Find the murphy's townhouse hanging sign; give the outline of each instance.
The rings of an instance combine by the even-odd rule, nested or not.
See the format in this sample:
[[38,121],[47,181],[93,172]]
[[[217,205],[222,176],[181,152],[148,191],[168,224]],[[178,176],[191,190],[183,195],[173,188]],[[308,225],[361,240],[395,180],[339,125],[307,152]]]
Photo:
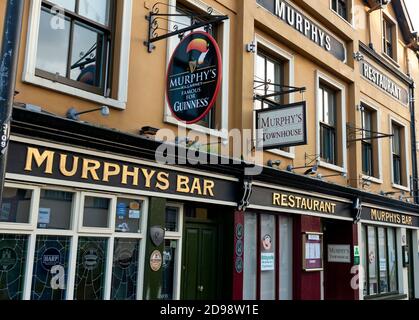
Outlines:
[[360,64],[362,76],[377,86],[391,96],[399,101],[404,104],[408,104],[408,90],[404,89],[394,82],[394,81],[367,62],[363,60]]
[[322,28],[293,6],[287,2],[282,0],[257,0],[258,3],[273,14],[296,30],[334,56],[341,61],[346,61],[346,49],[342,41],[340,41]]
[[103,157],[40,146],[28,145],[24,143],[13,141],[10,146],[11,150],[6,173],[18,175],[20,180],[32,181],[39,178],[47,179],[45,183],[60,184],[60,181],[71,182],[73,186],[86,185],[139,190],[167,195],[173,195],[212,201],[216,200],[230,203],[234,206],[237,202],[236,195],[236,183],[230,180],[205,176],[182,171],[157,167],[112,159],[108,159],[105,154]]
[[189,33],[179,44],[172,55],[168,68],[166,94],[170,110],[175,118],[188,124],[196,123],[205,117],[214,105],[220,88],[222,77],[222,63],[220,50],[215,40],[210,34],[200,31]]

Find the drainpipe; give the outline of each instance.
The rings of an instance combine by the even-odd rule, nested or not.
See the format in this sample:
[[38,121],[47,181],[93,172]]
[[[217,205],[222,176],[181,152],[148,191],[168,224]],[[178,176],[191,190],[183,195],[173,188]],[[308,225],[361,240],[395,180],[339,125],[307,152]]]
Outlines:
[[0,54],[0,128],[1,132],[0,145],[0,204],[2,199],[4,183],[6,171],[6,164],[8,149],[12,111],[15,89],[17,68],[21,34],[24,4],[25,0],[8,0],[6,10]]
[[418,176],[418,170],[417,147],[416,135],[415,110],[415,86],[416,86],[413,80],[409,87],[409,99],[411,115],[411,138],[412,144],[411,142],[412,150],[412,189],[413,193],[412,195],[414,198],[414,203],[419,204]]

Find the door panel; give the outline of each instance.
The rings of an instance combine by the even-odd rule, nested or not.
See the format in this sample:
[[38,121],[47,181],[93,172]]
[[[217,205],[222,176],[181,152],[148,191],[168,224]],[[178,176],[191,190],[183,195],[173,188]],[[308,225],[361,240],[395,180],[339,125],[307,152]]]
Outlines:
[[218,239],[217,234],[217,229],[215,225],[207,224],[186,224],[185,228],[184,251],[182,274],[182,294],[180,298],[190,300],[199,300],[203,299],[207,300],[216,299],[218,282],[217,275],[218,262],[217,255],[217,243]]

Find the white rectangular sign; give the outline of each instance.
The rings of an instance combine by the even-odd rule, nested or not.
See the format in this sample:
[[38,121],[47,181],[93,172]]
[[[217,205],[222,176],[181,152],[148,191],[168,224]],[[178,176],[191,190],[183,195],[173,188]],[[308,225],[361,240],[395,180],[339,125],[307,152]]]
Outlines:
[[294,104],[279,106],[274,106],[261,110],[257,110],[256,114],[257,122],[256,128],[257,132],[256,136],[257,140],[256,144],[258,149],[273,149],[292,146],[303,145],[307,143],[306,116],[306,102],[299,102]]
[[261,271],[270,271],[275,270],[275,258],[274,253],[261,253]]
[[350,263],[351,261],[350,249],[350,245],[328,245],[328,262],[333,262]]

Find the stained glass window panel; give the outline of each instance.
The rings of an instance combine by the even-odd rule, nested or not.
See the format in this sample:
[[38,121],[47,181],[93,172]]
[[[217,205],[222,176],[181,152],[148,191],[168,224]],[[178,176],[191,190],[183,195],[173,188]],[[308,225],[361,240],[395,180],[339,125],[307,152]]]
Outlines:
[[103,238],[85,237],[83,238],[79,238],[78,246],[74,296],[74,300],[101,300],[104,296],[104,286],[106,265],[107,247],[107,239]]
[[138,265],[139,245],[138,240],[132,239],[119,239],[115,239],[114,248],[113,265],[112,282],[111,299],[116,300],[135,300],[137,296]]
[[71,239],[69,237],[49,236],[37,236],[36,244],[31,296],[31,300],[62,300],[66,299],[67,283],[69,256]]
[[27,252],[27,236],[13,235],[0,235],[0,300],[18,300],[22,299],[26,258]]

